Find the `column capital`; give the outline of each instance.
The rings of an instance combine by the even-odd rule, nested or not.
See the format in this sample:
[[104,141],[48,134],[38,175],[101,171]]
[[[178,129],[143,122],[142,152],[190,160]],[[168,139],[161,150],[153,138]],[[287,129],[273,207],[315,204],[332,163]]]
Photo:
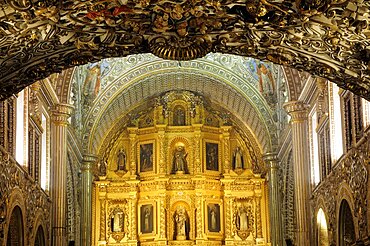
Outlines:
[[91,170],[93,166],[97,161],[98,160],[98,156],[91,154],[87,154],[83,155],[82,165],[81,170]]
[[74,108],[72,105],[68,104],[56,104],[52,110],[51,109],[52,114],[52,118],[53,122],[59,125],[67,125],[68,123],[68,119],[70,116]]
[[292,101],[285,103],[283,106],[284,108],[291,117],[293,122],[299,122],[303,121],[307,119],[307,108],[308,108],[307,104],[306,104],[301,101]]
[[267,153],[263,155],[263,159],[267,164],[268,162],[268,168],[278,168],[279,166],[279,161],[278,157],[276,153]]

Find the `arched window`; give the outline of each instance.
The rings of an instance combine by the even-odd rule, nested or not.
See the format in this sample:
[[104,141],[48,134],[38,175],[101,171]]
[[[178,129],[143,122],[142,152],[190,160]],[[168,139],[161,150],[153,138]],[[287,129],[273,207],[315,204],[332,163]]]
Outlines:
[[320,246],[329,246],[328,230],[326,218],[324,213],[322,209],[320,208],[317,214],[317,245]]
[[14,246],[12,245],[22,246],[24,245],[23,224],[22,213],[21,209],[17,206],[13,209],[10,220],[7,237],[7,246]]
[[352,245],[354,244],[356,240],[354,224],[352,215],[350,207],[347,201],[343,200],[341,203],[340,207],[339,218],[339,227],[338,225],[339,231],[339,246],[347,246]]

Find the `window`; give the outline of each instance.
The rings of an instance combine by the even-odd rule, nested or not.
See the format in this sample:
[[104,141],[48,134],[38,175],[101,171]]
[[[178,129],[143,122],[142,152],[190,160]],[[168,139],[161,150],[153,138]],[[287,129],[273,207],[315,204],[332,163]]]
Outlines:
[[311,179],[313,183],[314,187],[315,186],[320,182],[320,176],[319,157],[318,142],[318,138],[316,130],[317,126],[317,118],[316,105],[312,110],[309,115],[310,122],[309,126],[310,140],[310,148],[311,172]]
[[41,188],[45,190],[45,191],[49,190],[49,167],[50,169],[49,162],[49,152],[50,154],[49,141],[48,142],[50,130],[49,132],[49,126],[48,121],[49,123],[49,118],[47,114],[45,113],[45,109],[43,113],[42,111],[42,120],[41,125],[42,125],[41,146],[41,153],[40,182]]
[[330,83],[329,87],[330,106],[329,110],[330,122],[330,133],[331,139],[330,137],[331,143],[331,157],[333,164],[342,156],[343,152],[343,140],[342,127],[341,104],[341,99],[339,93],[339,88],[335,83]]
[[25,90],[24,90],[19,93],[18,94],[16,102],[16,151],[15,158],[17,162],[21,165],[26,165],[26,159],[25,155],[26,151],[25,134],[25,129],[24,131],[25,123],[25,99],[24,101],[25,95]]

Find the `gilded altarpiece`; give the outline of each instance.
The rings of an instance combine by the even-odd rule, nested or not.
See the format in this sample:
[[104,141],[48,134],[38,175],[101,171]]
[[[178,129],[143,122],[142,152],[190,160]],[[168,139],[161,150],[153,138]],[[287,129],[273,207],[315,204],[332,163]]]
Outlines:
[[128,127],[116,139],[113,147],[101,151],[99,174],[94,186],[93,215],[93,237],[94,245],[227,245],[269,245],[268,205],[265,181],[261,173],[256,172],[262,164],[260,151],[255,143],[243,136],[232,121],[223,119],[221,111],[212,109],[202,98],[189,92],[169,92],[153,100],[153,107],[145,107],[146,113],[139,112],[138,120],[127,123]]

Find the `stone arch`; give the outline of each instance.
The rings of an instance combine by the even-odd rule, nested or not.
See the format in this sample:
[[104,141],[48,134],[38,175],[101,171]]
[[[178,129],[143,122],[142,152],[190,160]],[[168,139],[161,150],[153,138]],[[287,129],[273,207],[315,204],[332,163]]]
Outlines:
[[355,243],[356,242],[357,234],[356,232],[354,219],[352,211],[346,199],[343,199],[339,207],[338,222],[338,245],[341,246],[351,245]]
[[343,217],[341,216],[344,211],[343,210],[343,206],[347,206],[345,208],[347,212],[349,211],[348,216],[350,212],[353,223],[354,236],[354,240],[358,239],[359,234],[358,225],[356,217],[354,215],[354,198],[352,194],[354,194],[348,184],[344,183],[340,184],[336,200],[336,213],[337,219],[336,217],[337,225],[337,245],[338,245],[342,246],[341,237],[340,239],[341,233],[341,220]]
[[[317,245],[321,246],[327,246],[331,245],[331,242],[333,242],[332,237],[332,229],[330,223],[330,221],[328,215],[328,210],[325,204],[323,195],[322,197],[321,195],[317,200],[314,212],[315,237],[316,239]],[[323,228],[324,225],[327,228]],[[322,230],[326,230],[326,232],[324,231]],[[325,225],[322,224],[325,223]]]
[[36,214],[32,234],[30,237],[30,244],[34,244],[36,246],[45,246],[49,244],[46,242],[46,238],[47,238],[45,234],[46,230],[45,231],[46,225],[44,219],[45,219],[41,209],[36,212]]
[[37,246],[43,246],[47,245],[45,241],[44,229],[43,226],[39,225],[37,228],[36,234],[35,237],[34,245]]
[[283,69],[287,85],[288,91],[288,95],[289,101],[297,101],[300,94],[302,89],[300,79],[299,73],[301,73],[297,70],[289,67],[285,67],[284,65]]
[[[244,91],[238,90],[226,83],[225,80],[214,75],[190,70],[185,74],[180,74],[174,69],[167,69],[163,71],[157,71],[157,73],[145,74],[130,81],[130,85],[125,85],[122,78],[108,88],[95,104],[86,119],[84,133],[85,131],[84,139],[89,152],[95,153],[104,133],[108,131],[107,127],[112,125],[111,119],[116,119],[123,111],[117,112],[118,107],[120,110],[130,108],[137,104],[142,100],[159,93],[170,90],[183,89],[197,92],[207,96],[211,97],[210,92],[213,88],[218,94],[213,96],[212,98],[219,98],[219,102],[236,115],[246,124],[255,135],[261,148],[266,151],[272,148],[272,143],[276,137],[276,128],[273,123],[273,119],[267,106],[263,103],[255,89],[248,90]],[[180,83],[175,83],[180,75],[181,76]],[[192,76],[193,80],[187,79],[187,76]],[[234,106],[237,110],[231,110]],[[255,97],[256,101],[251,101]]]
[[19,208],[20,214],[22,221],[23,246],[27,244],[26,239],[26,228],[23,224],[27,221],[26,218],[26,209],[24,196],[19,188],[15,188],[11,193],[9,197],[8,210],[6,211],[8,211],[6,219],[6,225],[7,225],[4,231],[5,236],[4,240],[6,243],[8,239],[7,239],[9,231],[10,227],[9,229],[12,214],[15,208]]

